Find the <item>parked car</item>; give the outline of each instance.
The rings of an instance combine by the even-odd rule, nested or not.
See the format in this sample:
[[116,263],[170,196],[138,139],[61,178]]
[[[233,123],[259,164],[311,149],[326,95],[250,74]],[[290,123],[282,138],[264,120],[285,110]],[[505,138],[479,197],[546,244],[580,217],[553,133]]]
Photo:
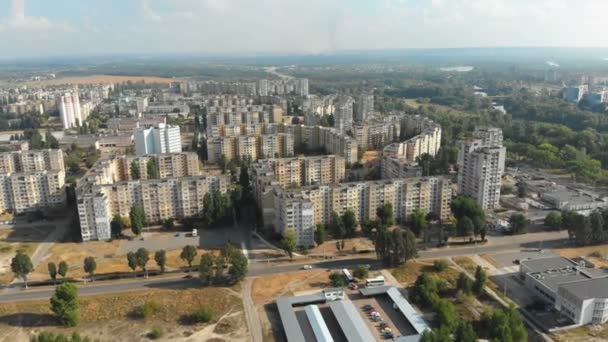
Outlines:
[[309,270],[313,268],[312,265],[304,265],[302,268],[302,269],[307,270]]
[[370,311],[374,309],[372,305],[368,304],[367,304],[363,306],[363,310],[366,311]]
[[388,327],[388,324],[385,322],[380,322],[379,327],[379,328],[383,329]]
[[359,288],[357,284],[355,283],[350,283],[348,286],[349,288],[353,290],[357,290]]

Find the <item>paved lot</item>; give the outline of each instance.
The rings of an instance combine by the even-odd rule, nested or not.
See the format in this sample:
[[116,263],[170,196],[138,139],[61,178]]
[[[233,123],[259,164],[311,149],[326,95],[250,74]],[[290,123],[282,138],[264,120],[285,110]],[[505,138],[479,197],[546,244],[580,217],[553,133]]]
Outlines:
[[388,324],[388,326],[392,331],[395,336],[406,336],[416,334],[413,328],[401,313],[393,308],[392,302],[388,296],[384,295],[369,297],[364,297],[360,295],[351,295],[350,298],[367,324],[371,332],[381,341],[383,338],[380,334],[379,322],[374,322],[371,318],[367,316],[363,309],[364,305],[371,305],[380,313],[381,320]]

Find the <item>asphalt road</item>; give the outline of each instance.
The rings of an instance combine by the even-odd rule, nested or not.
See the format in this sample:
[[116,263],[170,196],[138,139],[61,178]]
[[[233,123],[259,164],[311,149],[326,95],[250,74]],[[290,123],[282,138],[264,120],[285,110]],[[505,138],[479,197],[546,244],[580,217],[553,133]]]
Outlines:
[[[447,257],[462,255],[487,253],[501,251],[516,250],[522,248],[549,248],[563,246],[567,240],[563,238],[561,233],[538,233],[512,237],[504,237],[483,245],[462,247],[455,247],[423,251],[419,251],[419,259]],[[94,283],[79,285],[79,293],[84,296],[101,294],[125,292],[149,288],[176,288],[199,287],[198,279],[184,279],[184,273],[171,277],[126,280]],[[0,292],[0,303],[34,300],[42,300],[50,298],[54,292],[54,288],[48,288],[41,289],[32,288],[16,292]],[[272,263],[255,262],[250,264],[248,276],[252,277],[273,274],[293,272],[302,269],[302,264],[276,265]],[[355,259],[323,261],[310,263],[314,269],[331,269],[350,268],[360,264],[370,264],[373,269],[379,267],[379,263],[376,259],[367,257]]]

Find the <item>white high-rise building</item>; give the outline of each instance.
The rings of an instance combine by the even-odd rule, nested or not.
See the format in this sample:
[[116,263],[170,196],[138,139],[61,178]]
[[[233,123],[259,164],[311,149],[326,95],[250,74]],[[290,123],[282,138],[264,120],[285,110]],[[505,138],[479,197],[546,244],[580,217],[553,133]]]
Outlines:
[[368,117],[372,114],[374,109],[374,94],[365,93],[360,95],[357,105],[356,117],[355,118],[357,122],[365,122]]
[[493,209],[498,207],[500,199],[501,179],[505,165],[506,148],[502,146],[502,130],[495,128],[481,127],[476,127],[474,137],[459,142],[459,151],[458,162],[459,172],[458,177],[459,191],[460,193],[474,198],[483,209]]
[[67,93],[57,98],[57,104],[64,129],[68,129],[73,127],[77,127],[82,125],[82,121],[81,109],[78,94],[76,93]]
[[139,155],[153,154],[170,153],[175,153],[182,152],[182,146],[179,126],[170,126],[161,123],[156,127],[152,127],[147,129],[141,128],[135,130],[134,137],[136,154]]
[[335,106],[334,117],[334,127],[338,129],[342,132],[349,130],[352,126],[353,120],[353,100],[349,97],[347,98],[338,100]]

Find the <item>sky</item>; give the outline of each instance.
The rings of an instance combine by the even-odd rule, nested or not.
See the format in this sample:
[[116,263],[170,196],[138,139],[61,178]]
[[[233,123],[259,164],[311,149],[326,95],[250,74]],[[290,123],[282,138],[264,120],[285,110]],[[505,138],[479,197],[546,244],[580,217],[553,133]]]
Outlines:
[[0,54],[1,58],[130,54],[323,54],[347,50],[519,46],[608,47],[603,14],[608,13],[608,0],[0,0],[0,38],[3,48]]

